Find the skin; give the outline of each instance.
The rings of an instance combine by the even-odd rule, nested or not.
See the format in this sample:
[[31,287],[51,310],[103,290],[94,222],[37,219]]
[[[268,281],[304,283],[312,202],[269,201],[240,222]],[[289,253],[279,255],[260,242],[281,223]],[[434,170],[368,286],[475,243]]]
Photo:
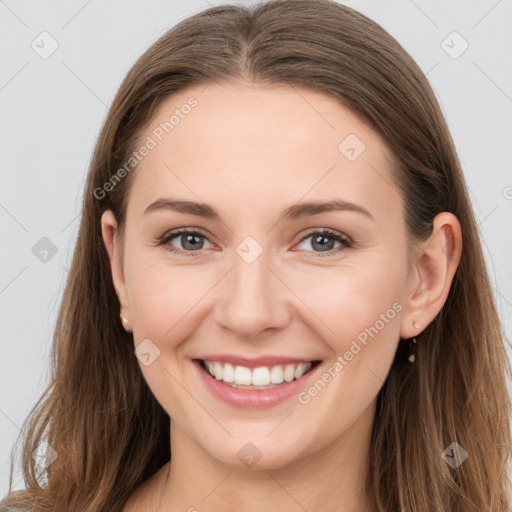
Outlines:
[[[462,239],[457,217],[444,211],[435,218],[432,238],[411,248],[406,234],[403,202],[390,174],[390,152],[376,133],[346,108],[325,93],[281,85],[265,86],[244,83],[195,86],[165,99],[141,140],[193,96],[199,104],[142,160],[136,170],[128,202],[125,236],[121,247],[114,215],[108,211],[102,216],[102,233],[127,329],[133,332],[135,346],[148,337],[161,353],[149,366],[139,366],[155,397],[171,417],[171,461],[132,494],[123,511],[308,510],[359,512],[367,510],[363,482],[376,399],[389,371],[400,339],[416,336],[434,319],[446,300],[459,257],[446,249]],[[308,404],[300,404],[295,396],[273,407],[257,410],[240,409],[218,401],[197,377],[190,359],[209,353],[228,353],[253,357],[270,354],[323,360],[323,374],[367,326],[372,326],[397,301],[402,308]],[[343,199],[367,208],[373,218],[351,211],[332,211],[293,220],[282,219],[282,211],[300,201]],[[220,214],[220,221],[164,209],[143,215],[147,206],[164,196],[211,204]],[[180,227],[198,227],[205,232],[193,257],[172,253],[168,247],[193,252],[180,235],[160,247],[154,241],[160,236]],[[336,251],[340,243],[331,241],[329,257],[309,238],[299,241],[314,229],[329,228],[349,237],[356,245]],[[351,162],[337,148],[346,135],[355,133],[365,146],[365,152]],[[254,238],[264,250],[256,260],[248,264],[235,250],[248,235]],[[236,454],[249,441],[263,454],[255,466],[246,468]]]

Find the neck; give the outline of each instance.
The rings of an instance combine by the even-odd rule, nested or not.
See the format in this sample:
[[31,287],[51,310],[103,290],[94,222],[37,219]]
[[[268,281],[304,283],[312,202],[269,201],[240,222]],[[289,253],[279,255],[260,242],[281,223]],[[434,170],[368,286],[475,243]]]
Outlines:
[[171,422],[171,461],[157,473],[151,501],[152,505],[147,510],[185,511],[192,512],[199,510],[206,512],[219,510],[243,512],[294,510],[321,510],[325,512],[362,512],[367,510],[367,502],[364,490],[365,476],[371,430],[374,414],[373,403],[342,436],[311,454],[282,467],[271,469],[248,469],[226,465],[210,456],[187,433]]

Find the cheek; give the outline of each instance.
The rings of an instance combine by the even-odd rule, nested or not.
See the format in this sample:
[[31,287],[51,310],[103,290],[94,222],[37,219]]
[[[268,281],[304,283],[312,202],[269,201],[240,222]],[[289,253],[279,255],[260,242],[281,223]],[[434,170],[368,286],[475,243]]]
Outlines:
[[126,283],[134,332],[136,339],[143,337],[158,340],[166,339],[166,345],[174,339],[178,340],[186,335],[184,331],[190,318],[194,316],[194,307],[198,305],[215,283],[215,272],[199,266],[193,267],[186,267],[168,263],[161,256],[157,259],[142,252],[135,254],[127,263]]
[[380,263],[367,262],[362,265],[348,265],[335,269],[322,269],[309,275],[303,274],[294,276],[294,289],[323,325],[322,332],[326,333],[325,339],[332,339],[332,347],[339,353],[346,348],[347,343],[365,329],[376,324],[383,331],[382,316],[386,326],[390,324],[399,324],[397,317],[399,307],[395,304],[401,299],[404,277],[399,269],[399,265],[387,265],[381,259]]
[[316,316],[317,333],[322,333],[322,341],[332,353],[321,376],[299,395],[299,402],[308,410],[314,410],[318,417],[332,418],[332,411],[339,411],[338,421],[322,422],[322,435],[335,437],[341,428],[347,428],[375,399],[391,368],[399,339],[400,323],[403,308],[401,292],[404,278],[399,262],[391,266],[381,259],[379,264],[346,267],[336,272],[317,273],[313,283],[307,278],[296,281],[306,302]]
[[151,361],[149,365],[140,364],[141,371],[154,396],[170,416],[183,418],[200,414],[197,409],[188,407],[190,397],[179,383],[187,381],[189,369],[181,364],[182,348],[188,344],[183,342],[192,337],[197,327],[197,312],[201,306],[201,300],[214,283],[214,276],[210,276],[212,282],[207,281],[211,272],[193,270],[163,262],[161,257],[158,262],[142,252],[131,256],[131,260],[127,259],[126,270],[126,279],[135,347],[147,340],[151,340],[149,347]]

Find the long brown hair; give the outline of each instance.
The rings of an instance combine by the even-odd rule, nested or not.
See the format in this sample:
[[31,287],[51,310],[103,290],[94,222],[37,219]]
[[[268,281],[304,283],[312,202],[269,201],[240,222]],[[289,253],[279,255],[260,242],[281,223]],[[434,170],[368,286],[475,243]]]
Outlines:
[[[395,181],[404,198],[408,234],[412,240],[425,240],[432,232],[432,219],[443,210],[454,213],[461,223],[463,251],[446,303],[431,324],[419,335],[415,365],[406,364],[399,349],[377,401],[365,487],[374,510],[417,512],[510,512],[508,468],[511,453],[510,408],[507,381],[511,374],[503,330],[497,313],[473,213],[456,151],[435,95],[420,68],[394,38],[380,26],[358,12],[329,0],[273,0],[250,7],[227,5],[210,8],[179,23],[153,44],[136,62],[121,85],[102,128],[88,174],[78,238],[54,335],[51,382],[24,423],[22,465],[26,490],[12,492],[12,460],[9,493],[3,504],[43,511],[119,512],[132,491],[170,460],[169,419],[148,388],[133,352],[133,336],[125,332],[119,320],[120,309],[100,228],[100,216],[107,208],[112,210],[122,228],[133,171],[100,198],[98,192],[126,162],[162,100],[193,84],[243,79],[262,84],[282,83],[327,92],[358,114],[385,140],[395,159]],[[31,455],[42,441],[47,441],[58,456],[42,473]],[[468,453],[468,458],[455,469],[445,462],[441,453],[455,441]]]

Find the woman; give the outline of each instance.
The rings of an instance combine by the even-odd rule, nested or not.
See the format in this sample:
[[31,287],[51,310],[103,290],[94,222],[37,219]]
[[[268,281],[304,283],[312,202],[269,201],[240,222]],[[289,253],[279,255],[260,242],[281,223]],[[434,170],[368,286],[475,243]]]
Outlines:
[[[30,417],[22,461],[28,489],[10,494],[2,503],[13,510],[153,511],[162,510],[233,510],[454,511],[510,511],[507,466],[510,455],[508,359],[460,163],[438,103],[423,73],[399,44],[379,26],[356,11],[327,0],[274,0],[251,8],[230,6],[213,7],[182,22],[159,39],[136,63],[123,81],[100,134],[89,172],[79,236],[55,334],[53,380]],[[30,454],[47,441],[46,461],[34,461]]]

